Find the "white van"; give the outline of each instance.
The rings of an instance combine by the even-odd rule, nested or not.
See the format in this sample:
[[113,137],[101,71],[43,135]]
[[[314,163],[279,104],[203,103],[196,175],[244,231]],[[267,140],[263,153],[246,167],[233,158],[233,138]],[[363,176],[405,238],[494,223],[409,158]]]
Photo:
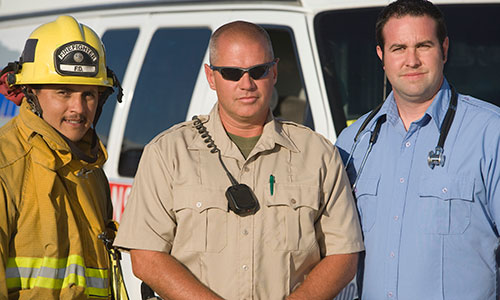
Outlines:
[[[391,90],[375,51],[375,21],[380,10],[391,1],[385,0],[280,0],[268,1],[136,0],[26,0],[0,1],[0,67],[18,59],[30,32],[39,25],[55,19],[58,14],[74,15],[80,22],[90,26],[102,37],[107,51],[108,65],[115,71],[122,82],[125,95],[122,103],[118,104],[112,95],[106,104],[97,129],[100,136],[107,146],[109,157],[105,170],[110,180],[116,220],[120,220],[144,145],[161,131],[196,114],[208,113],[217,97],[206,82],[202,64],[209,61],[207,48],[210,35],[220,25],[233,20],[242,19],[259,24],[268,30],[272,40],[276,56],[280,58],[276,100],[272,107],[275,115],[307,125],[333,141],[345,126],[380,103]],[[446,76],[459,92],[472,95],[500,106],[500,0],[436,0],[446,17],[450,40],[450,54],[445,70]],[[17,108],[0,95],[0,126],[17,113]],[[138,282],[134,279],[126,259],[125,275],[132,299],[140,299]],[[356,296],[355,286],[352,282],[337,299],[341,300],[352,299]]]

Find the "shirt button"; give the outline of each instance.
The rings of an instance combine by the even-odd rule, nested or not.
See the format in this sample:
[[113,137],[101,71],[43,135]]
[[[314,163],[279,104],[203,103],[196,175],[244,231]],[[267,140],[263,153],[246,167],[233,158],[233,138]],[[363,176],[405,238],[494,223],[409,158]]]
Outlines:
[[245,166],[244,168],[243,166],[243,171],[245,172],[249,172],[250,169],[249,168]]
[[197,202],[196,205],[196,207],[201,208],[202,204],[201,202]]
[[410,143],[409,141],[405,143],[405,145],[407,148],[411,146],[411,141]]
[[395,217],[394,215],[394,220],[397,221],[398,221],[399,217],[396,215]]
[[442,190],[443,193],[447,193],[448,191],[448,190],[445,186]]
[[248,266],[247,265],[243,265],[242,268],[245,272],[246,271],[248,270]]
[[292,198],[291,200],[291,204],[294,204],[295,205],[297,201],[296,200]]
[[401,178],[399,179],[400,183],[404,183],[405,179],[404,181],[404,178]]
[[387,296],[389,297],[393,297],[393,293],[392,292],[388,292]]
[[395,257],[395,253],[393,252],[391,252],[390,255],[391,258],[394,258]]
[[244,229],[242,232],[242,234],[246,236],[246,234],[247,236],[249,232],[248,231],[248,230]]

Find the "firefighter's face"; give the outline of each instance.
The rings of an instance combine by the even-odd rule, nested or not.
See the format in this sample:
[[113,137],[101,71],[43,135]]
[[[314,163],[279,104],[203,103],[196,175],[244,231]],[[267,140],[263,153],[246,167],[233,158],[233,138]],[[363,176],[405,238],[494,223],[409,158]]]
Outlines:
[[77,142],[82,139],[91,126],[95,116],[98,105],[98,86],[76,85],[43,85],[42,88],[35,90],[38,99],[43,112],[43,119],[50,125],[73,142]]

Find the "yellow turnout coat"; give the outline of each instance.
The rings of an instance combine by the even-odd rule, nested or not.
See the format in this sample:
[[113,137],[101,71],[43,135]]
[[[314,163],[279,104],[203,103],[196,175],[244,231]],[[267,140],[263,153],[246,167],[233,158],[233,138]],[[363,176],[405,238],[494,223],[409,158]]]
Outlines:
[[[88,163],[73,156],[70,148],[58,132],[31,111],[25,100],[20,109],[20,114],[0,129],[0,300],[9,299],[109,299],[109,260],[103,242],[98,239],[112,213],[112,207],[109,195],[109,186],[102,167],[107,157],[106,151],[99,140],[98,160],[93,163]],[[92,134],[90,130],[78,145],[82,149],[88,149],[84,152],[90,154],[90,142]]]

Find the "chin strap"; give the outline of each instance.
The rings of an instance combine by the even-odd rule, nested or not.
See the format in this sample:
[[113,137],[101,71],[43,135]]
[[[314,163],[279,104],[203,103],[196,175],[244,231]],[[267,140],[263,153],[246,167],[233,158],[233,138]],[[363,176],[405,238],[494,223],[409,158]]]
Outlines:
[[[114,90],[113,88],[106,88],[104,91],[99,94],[99,104],[94,118],[93,127],[96,128],[97,122],[99,119],[104,105],[110,95],[113,94]],[[120,104],[122,102],[123,94],[123,89],[119,80],[114,72],[108,67],[107,68],[107,77],[112,79],[113,83],[113,87],[117,88],[117,100]]]
[[91,129],[88,129],[92,131],[92,140],[91,144],[90,155],[87,155],[83,150],[78,147],[76,143],[72,141],[65,136],[63,134],[59,133],[60,135],[66,142],[70,148],[73,155],[74,155],[80,160],[82,160],[88,163],[94,163],[96,162],[98,158],[99,146],[97,142],[97,136],[95,130]]
[[43,111],[39,103],[39,101],[37,97],[33,92],[31,88],[24,86],[23,85],[21,89],[23,94],[26,98],[31,107],[31,111],[35,114],[41,118],[43,118]]

